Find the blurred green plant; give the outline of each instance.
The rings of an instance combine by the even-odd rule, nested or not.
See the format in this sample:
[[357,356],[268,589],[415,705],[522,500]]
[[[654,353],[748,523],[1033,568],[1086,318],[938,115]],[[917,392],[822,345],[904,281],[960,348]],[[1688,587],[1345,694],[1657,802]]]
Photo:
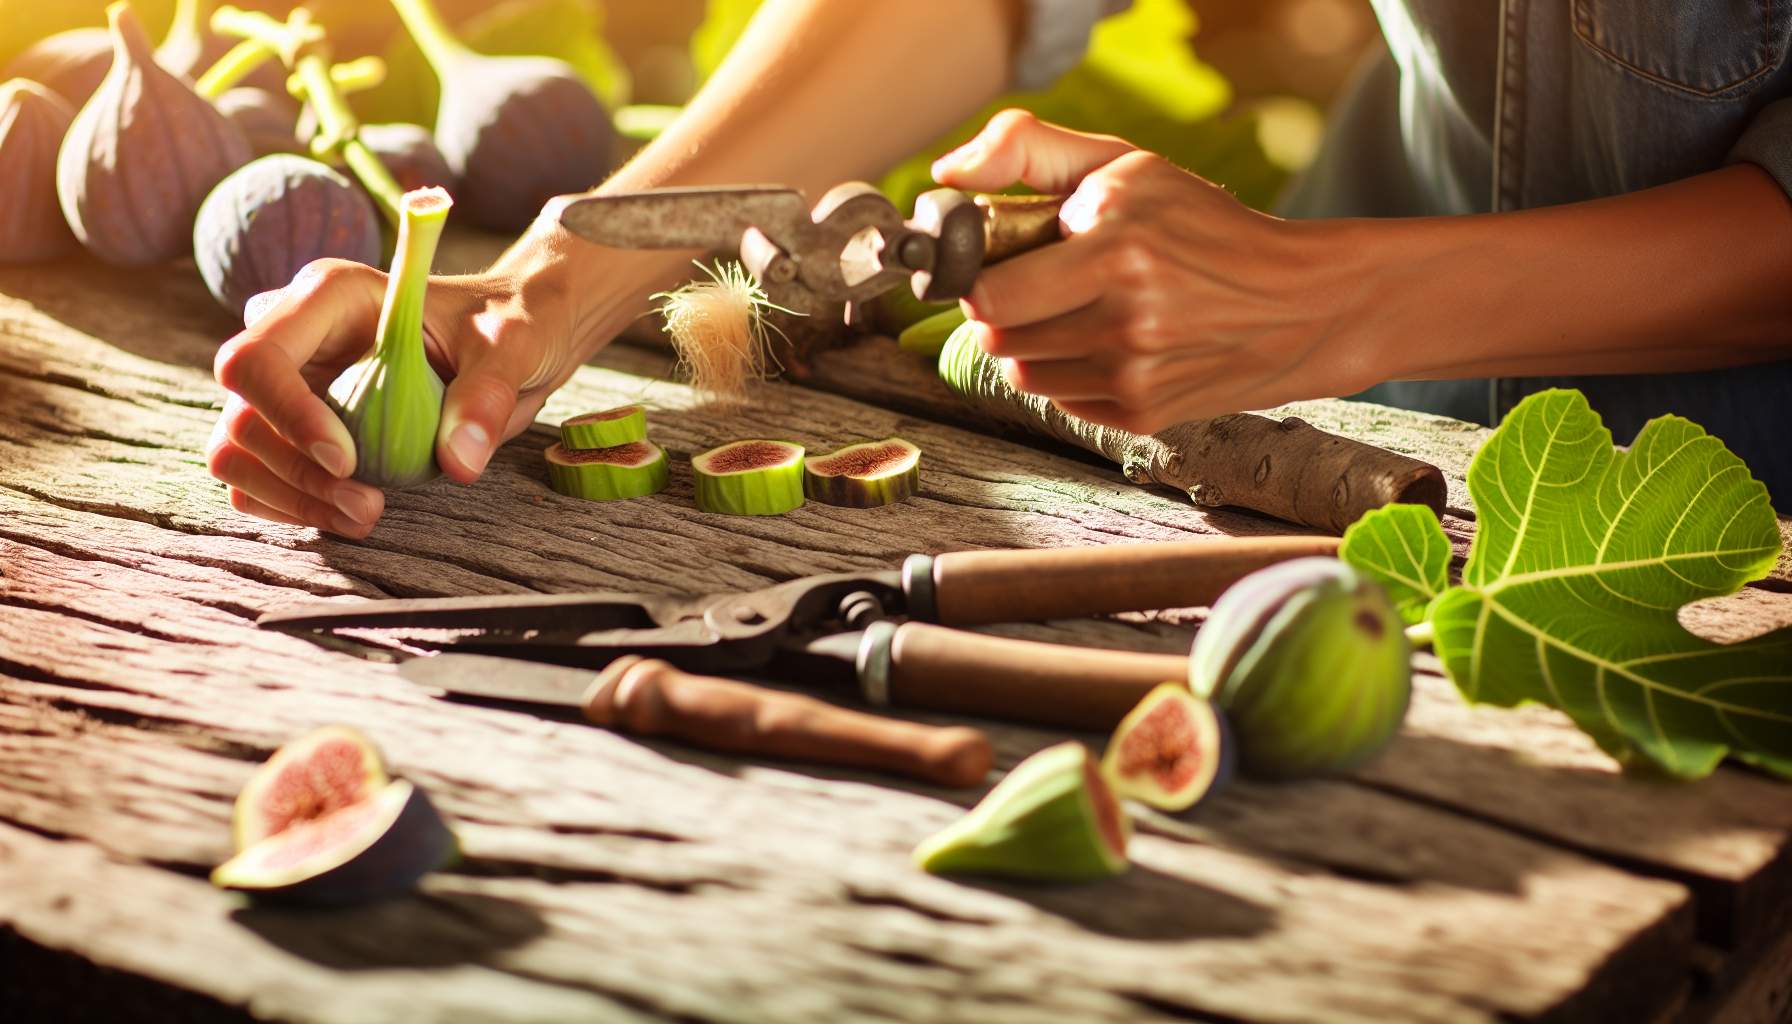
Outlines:
[[[934,159],[972,137],[994,113],[1009,106],[1028,110],[1045,120],[1077,130],[1113,134],[1231,189],[1246,205],[1268,208],[1290,175],[1287,168],[1271,160],[1260,143],[1257,118],[1251,111],[1222,116],[1233,100],[1232,90],[1222,75],[1197,58],[1191,43],[1199,22],[1185,0],[1135,0],[1129,10],[1096,26],[1085,59],[1046,90],[1004,95],[888,173],[879,186],[904,210],[921,193],[935,186],[929,170]],[[692,38],[692,60],[700,78],[710,75],[745,28],[760,0],[710,0],[707,17]]]
[[[601,6],[591,0],[512,0],[492,6],[455,28],[471,49],[487,55],[534,55],[558,58],[573,67],[611,111],[627,103],[631,86],[627,66],[605,41]],[[409,36],[399,31],[383,54],[389,70],[385,84],[351,98],[358,116],[368,123],[399,121],[431,125],[439,96],[438,82]]]

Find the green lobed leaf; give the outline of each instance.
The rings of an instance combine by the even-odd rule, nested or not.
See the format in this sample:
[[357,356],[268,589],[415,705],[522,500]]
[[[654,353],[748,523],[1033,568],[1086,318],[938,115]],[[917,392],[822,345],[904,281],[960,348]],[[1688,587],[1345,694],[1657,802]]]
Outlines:
[[1375,579],[1387,590],[1404,622],[1409,626],[1423,621],[1429,604],[1448,587],[1450,543],[1431,508],[1422,505],[1394,504],[1369,512],[1346,530],[1338,556]]
[[1671,415],[1650,421],[1626,452],[1614,452],[1610,433],[1579,392],[1555,390],[1533,395],[1518,405],[1475,457],[1468,478],[1480,522],[1460,587],[1446,592],[1430,607],[1435,647],[1451,678],[1470,700],[1509,706],[1532,700],[1560,708],[1620,761],[1643,758],[1677,777],[1702,777],[1732,750],[1781,767],[1792,758],[1792,628],[1722,646],[1694,636],[1679,624],[1675,612],[1689,601],[1728,594],[1771,569],[1782,545],[1766,489],[1723,444],[1689,421]]

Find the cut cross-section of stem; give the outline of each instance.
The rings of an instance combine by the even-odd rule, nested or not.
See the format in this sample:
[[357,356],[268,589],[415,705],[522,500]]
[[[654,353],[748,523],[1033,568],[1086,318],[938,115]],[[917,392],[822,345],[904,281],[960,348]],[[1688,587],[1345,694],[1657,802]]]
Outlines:
[[830,505],[863,508],[876,507],[904,500],[918,488],[921,450],[907,440],[892,438],[848,446],[828,455],[808,458],[804,465],[804,490],[808,497]]
[[430,187],[403,195],[396,251],[379,321],[376,347],[367,357],[347,369],[331,386],[328,396],[357,444],[355,478],[380,488],[400,488],[420,485],[440,475],[434,448],[440,424],[444,385],[428,361],[424,345],[423,318],[429,270],[452,201],[444,190]]
[[561,425],[562,441],[567,449],[601,449],[643,441],[646,437],[646,419],[644,409],[639,405],[628,405],[568,418]]
[[699,454],[692,459],[697,506],[701,511],[741,515],[779,515],[799,507],[804,502],[803,467],[804,447],[793,443],[774,440],[752,439],[730,443]]
[[602,501],[634,498],[656,493],[665,488],[669,478],[668,464],[664,451],[652,442],[641,440],[609,447],[584,449],[572,449],[559,442],[544,450],[551,486],[556,492],[573,497]]

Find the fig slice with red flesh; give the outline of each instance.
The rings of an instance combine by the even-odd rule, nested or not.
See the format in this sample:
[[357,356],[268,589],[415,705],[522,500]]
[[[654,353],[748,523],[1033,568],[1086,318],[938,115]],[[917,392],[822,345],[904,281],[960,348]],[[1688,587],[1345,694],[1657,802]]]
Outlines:
[[828,455],[806,459],[804,466],[804,490],[808,497],[830,505],[861,508],[877,507],[907,499],[918,487],[921,449],[906,440],[892,436],[884,440],[851,445]]
[[390,782],[379,752],[365,735],[347,726],[333,725],[319,728],[282,746],[252,776],[239,794],[234,806],[233,835],[235,849],[241,851],[268,837],[367,800]]
[[643,441],[647,437],[645,411],[641,405],[628,405],[569,418],[561,424],[562,442],[567,449],[603,449]]
[[799,507],[804,501],[804,447],[780,440],[750,439],[719,446],[692,458],[696,503],[701,511],[739,515],[779,515]]
[[591,449],[573,449],[559,442],[544,450],[551,485],[556,492],[569,496],[601,501],[634,498],[656,493],[665,487],[670,476],[665,452],[653,443],[642,440],[610,447]]
[[373,795],[323,816],[295,824],[250,846],[212,871],[212,882],[223,888],[246,892],[259,901],[314,906],[346,906],[396,896],[412,890],[423,875],[454,860],[459,850],[453,834],[422,790],[401,779],[388,784]]
[[1183,683],[1164,683],[1152,690],[1121,722],[1110,740],[1101,765],[1102,773],[1116,794],[1169,812],[1188,809],[1222,787],[1231,777],[1234,755],[1231,737],[1223,715],[1214,705],[1193,695]]

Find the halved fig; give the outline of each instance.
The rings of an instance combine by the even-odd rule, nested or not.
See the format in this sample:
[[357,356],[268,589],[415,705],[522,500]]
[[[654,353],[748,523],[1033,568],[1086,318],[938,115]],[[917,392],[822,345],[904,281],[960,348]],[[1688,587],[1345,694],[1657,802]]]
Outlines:
[[804,501],[804,446],[777,440],[750,439],[719,446],[692,458],[697,507],[702,511],[738,515],[779,515],[799,507]]
[[884,440],[851,445],[828,455],[809,458],[804,461],[804,490],[808,497],[831,505],[862,508],[876,507],[904,500],[918,488],[921,449],[906,440],[892,436]]
[[316,820],[368,799],[390,781],[382,759],[371,741],[362,733],[347,726],[330,725],[315,730],[280,747],[251,777],[238,796],[234,806],[233,829],[234,846],[238,851],[297,825]]
[[603,449],[642,441],[647,437],[645,411],[641,405],[628,405],[568,418],[561,425],[562,442],[567,449]]
[[1021,762],[968,814],[918,846],[913,854],[916,865],[932,873],[968,873],[1056,881],[1095,880],[1125,872],[1130,825],[1087,748],[1072,740],[1045,749]]
[[644,440],[604,448],[574,449],[558,442],[545,450],[551,486],[557,493],[592,500],[617,500],[639,497],[656,493],[665,487],[670,476],[665,452],[657,445]]
[[1166,682],[1152,690],[1122,721],[1111,738],[1101,764],[1102,773],[1119,797],[1138,800],[1160,810],[1177,811],[1191,807],[1223,786],[1230,779],[1234,756],[1230,735],[1222,714],[1210,703],[1194,696],[1183,683]]
[[356,904],[399,895],[412,889],[423,875],[451,861],[459,853],[455,837],[422,790],[403,780],[390,783],[370,797],[322,816],[287,828],[252,845],[214,870],[211,879],[219,887],[246,892],[260,901],[321,906]]

